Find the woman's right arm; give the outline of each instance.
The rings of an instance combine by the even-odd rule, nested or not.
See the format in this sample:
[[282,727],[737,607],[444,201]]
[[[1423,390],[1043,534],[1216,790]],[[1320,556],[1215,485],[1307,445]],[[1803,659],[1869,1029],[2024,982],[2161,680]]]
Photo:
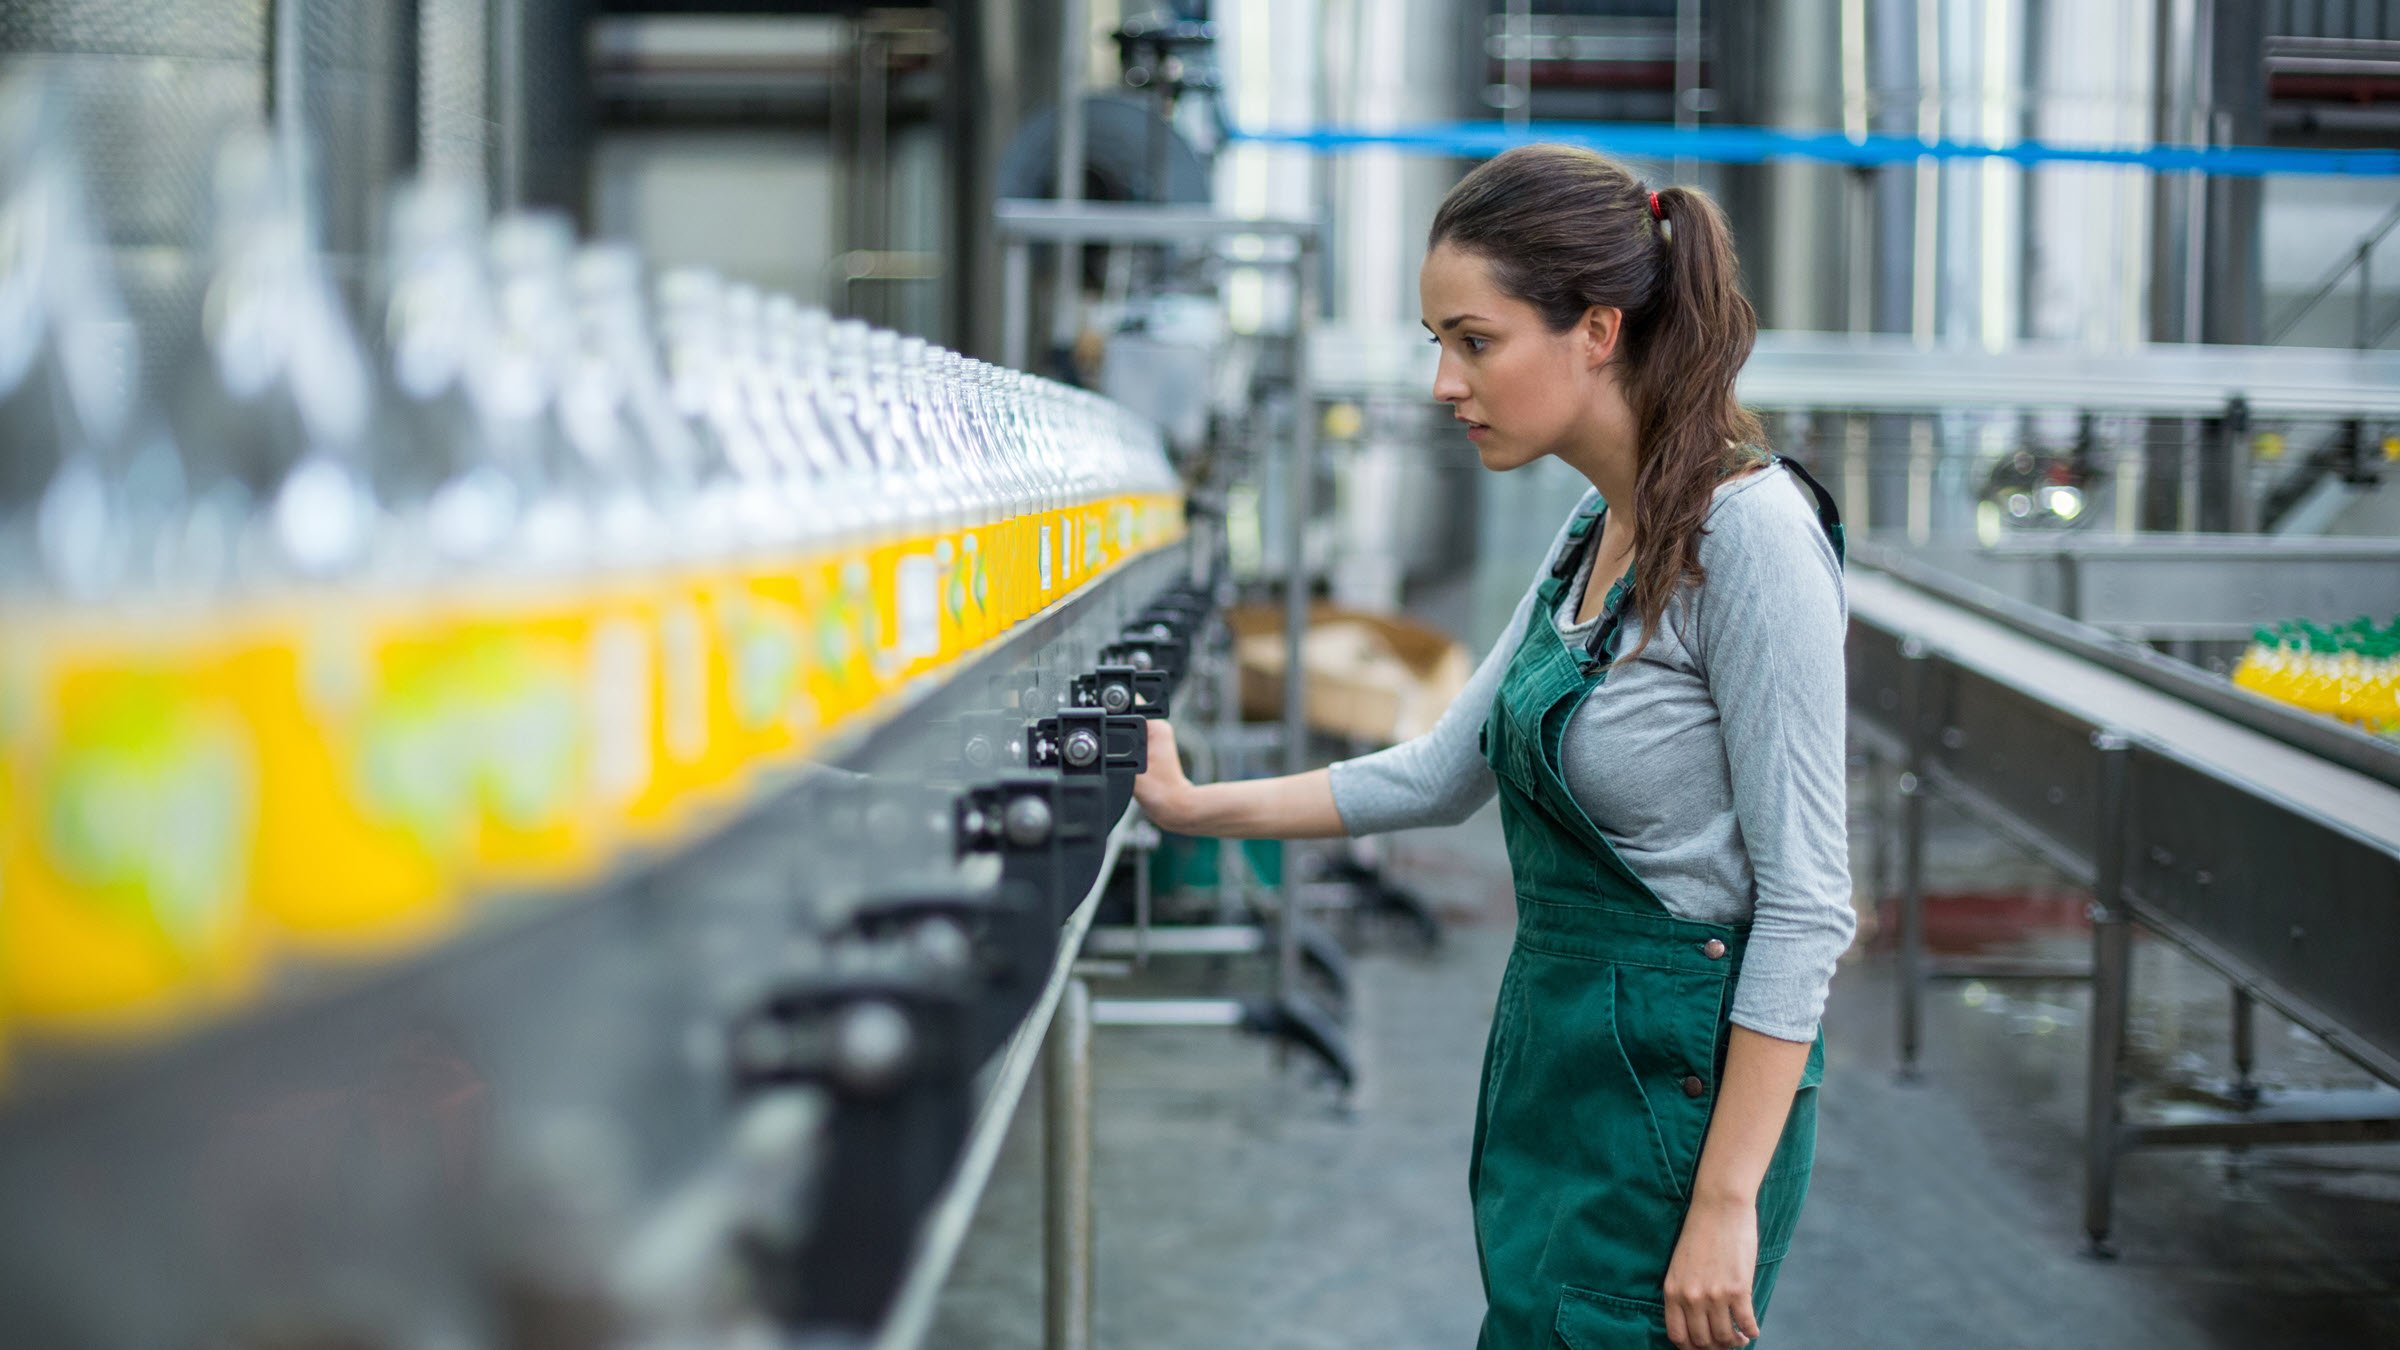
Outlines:
[[1175,833],[1224,838],[1324,838],[1459,823],[1494,795],[1496,783],[1480,749],[1479,732],[1532,608],[1531,596],[1521,602],[1507,629],[1448,710],[1426,734],[1375,753],[1296,775],[1196,785],[1183,775],[1172,729],[1163,719],[1149,723],[1149,771],[1136,780],[1136,797],[1154,823]]
[[1163,829],[1186,835],[1225,838],[1328,838],[1348,834],[1335,801],[1328,770],[1318,769],[1295,775],[1199,785],[1192,784],[1182,771],[1173,728],[1163,719],[1148,723],[1148,771],[1136,779],[1135,796],[1149,818]]
[[1149,724],[1149,771],[1136,779],[1136,797],[1154,824],[1176,833],[1231,838],[1327,838],[1460,823],[1494,795],[1498,786],[1482,753],[1479,735],[1508,665],[1531,620],[1539,584],[1565,540],[1567,525],[1561,524],[1530,587],[1502,633],[1457,698],[1428,732],[1406,742],[1320,770],[1272,778],[1194,785],[1183,775],[1171,726],[1158,719]]

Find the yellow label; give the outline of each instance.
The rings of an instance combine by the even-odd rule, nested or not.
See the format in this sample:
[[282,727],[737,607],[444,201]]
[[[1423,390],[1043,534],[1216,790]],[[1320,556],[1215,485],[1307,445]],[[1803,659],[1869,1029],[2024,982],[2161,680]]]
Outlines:
[[783,764],[815,740],[827,720],[826,693],[815,679],[805,574],[809,563],[787,559],[759,567],[727,591],[726,604],[720,607],[719,633],[726,653],[720,680],[739,762],[746,769],[771,769]]
[[594,689],[614,691],[621,713],[648,736],[646,751],[609,740],[625,733],[605,703],[594,704],[593,742],[605,752],[594,766],[604,822],[621,817],[623,836],[644,843],[672,837],[696,814],[714,809],[739,796],[746,764],[731,668],[746,633],[747,604],[739,579],[671,571],[649,583],[627,585],[605,602],[593,652]]
[[[501,886],[564,884],[590,876],[602,860],[599,802],[627,790],[641,768],[631,747],[650,740],[642,715],[651,703],[637,645],[624,628],[563,596],[553,595],[462,623],[452,658],[475,736],[472,778],[475,823],[467,856],[471,882]],[[596,745],[594,732],[606,721],[630,717],[635,724],[607,726],[608,743]]]
[[828,726],[859,716],[870,710],[879,699],[884,682],[877,660],[876,624],[871,565],[865,556],[830,554],[804,565],[801,573],[807,592],[806,614],[810,624],[811,646],[807,681]]
[[80,1030],[131,1030],[228,1001],[253,987],[261,956],[255,917],[247,902],[259,778],[258,758],[230,692],[224,653],[192,633],[102,636],[53,629],[44,635],[12,630],[9,645],[32,653],[25,724],[7,745],[8,811],[0,817],[0,977],[14,1025]]
[[253,898],[280,945],[315,951],[380,950],[421,941],[449,929],[459,912],[456,872],[474,830],[472,787],[475,726],[448,667],[451,643],[437,616],[424,609],[394,605],[358,616],[334,606],[258,616],[240,626],[230,663],[236,700],[258,750],[261,789],[253,870]]

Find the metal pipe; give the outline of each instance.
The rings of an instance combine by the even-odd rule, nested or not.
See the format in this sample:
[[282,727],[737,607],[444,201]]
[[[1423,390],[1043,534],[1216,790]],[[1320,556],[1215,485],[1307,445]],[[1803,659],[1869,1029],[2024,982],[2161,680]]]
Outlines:
[[2371,316],[2373,243],[2362,243],[2357,249],[2355,265],[2358,277],[2358,302],[2354,326],[2355,346],[2362,349],[2370,347],[2373,335],[2370,330]]
[[[1678,0],[1676,9],[1674,47],[1674,94],[1673,123],[1678,131],[1687,132],[1697,129],[1697,99],[1700,73],[1700,0]],[[1672,165],[1673,180],[1678,183],[1690,183],[1695,175],[1695,162],[1688,156],[1678,155]]]
[[1021,238],[1013,238],[1003,249],[1002,323],[1000,357],[1002,365],[1019,370],[1028,370],[1028,331],[1031,323],[1030,304],[1031,278],[1030,245]]
[[[1293,421],[1285,461],[1285,505],[1282,523],[1285,572],[1284,772],[1297,775],[1308,767],[1303,650],[1308,619],[1311,579],[1305,557],[1305,531],[1310,511],[1317,412],[1307,352],[1317,304],[1319,255],[1314,237],[1302,238],[1295,266],[1293,393]],[[1297,991],[1299,974],[1300,888],[1295,847],[1287,840],[1281,846],[1282,871],[1275,989],[1279,1000]]]
[[1087,983],[1070,978],[1063,992],[1045,1051],[1045,1167],[1044,1350],[1089,1350],[1093,1343],[1093,1161],[1091,1041],[1092,1001]]
[[1532,43],[1530,0],[1508,0],[1505,13],[1503,42],[1504,74],[1508,105],[1503,109],[1504,125],[1522,130],[1530,119],[1530,55]]
[[2251,1103],[2258,1101],[2259,1091],[2253,1079],[2255,1060],[2255,998],[2246,987],[2235,985],[2232,990],[2232,1054],[2236,1076],[2232,1094],[2237,1101]]
[[492,43],[497,130],[496,182],[492,193],[495,210],[515,209],[524,205],[528,150],[524,0],[494,0]]
[[1902,861],[1899,1016],[1899,1076],[1904,1081],[1915,1080],[1922,1035],[1922,1001],[1927,978],[1923,928],[1926,783],[1930,652],[1922,642],[1909,638],[1902,643],[1903,667],[1901,697],[1905,739],[1904,766],[1900,777]]
[[2114,1170],[2121,1150],[2120,1074],[2128,1011],[2131,939],[2130,917],[2124,907],[2129,820],[2129,738],[2111,730],[2094,734],[2091,743],[2100,756],[2097,823],[2094,843],[2093,956],[2092,1022],[2088,1050],[2085,1155],[2085,1228],[2092,1256],[2113,1256],[2106,1240],[2111,1226]]
[[[1058,93],[1054,199],[1063,204],[1082,201],[1086,156],[1084,120],[1081,111],[1085,97],[1091,24],[1089,0],[1061,0],[1061,39]],[[1056,248],[1051,334],[1053,354],[1063,361],[1079,331],[1081,245],[1078,241],[1064,240]]]

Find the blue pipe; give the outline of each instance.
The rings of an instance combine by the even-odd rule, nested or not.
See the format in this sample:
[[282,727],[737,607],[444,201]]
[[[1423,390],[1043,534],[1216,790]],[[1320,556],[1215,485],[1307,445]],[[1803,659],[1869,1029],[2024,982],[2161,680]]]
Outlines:
[[1513,128],[1496,121],[1464,121],[1370,131],[1335,127],[1296,130],[1228,129],[1233,140],[1335,153],[1380,146],[1409,153],[1484,159],[1516,146],[1533,143],[1566,143],[1625,156],[1663,160],[1677,158],[1726,163],[1809,161],[1867,168],[1921,161],[1999,159],[2025,166],[2055,163],[2100,165],[2232,177],[2287,175],[2400,177],[2400,149],[2335,150],[2242,146],[2163,145],[2126,148],[2022,140],[2000,145],[1887,135],[1849,136],[1833,131],[1800,131],[1740,126],[1715,126],[1681,129],[1668,124],[1597,122],[1541,122]]

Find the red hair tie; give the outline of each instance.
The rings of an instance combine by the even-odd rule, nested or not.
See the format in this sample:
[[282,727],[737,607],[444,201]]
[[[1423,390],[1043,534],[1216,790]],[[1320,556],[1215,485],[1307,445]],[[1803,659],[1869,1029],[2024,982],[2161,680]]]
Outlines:
[[1650,214],[1654,220],[1663,220],[1663,215],[1660,204],[1659,195],[1656,191],[1651,191],[1648,198]]

